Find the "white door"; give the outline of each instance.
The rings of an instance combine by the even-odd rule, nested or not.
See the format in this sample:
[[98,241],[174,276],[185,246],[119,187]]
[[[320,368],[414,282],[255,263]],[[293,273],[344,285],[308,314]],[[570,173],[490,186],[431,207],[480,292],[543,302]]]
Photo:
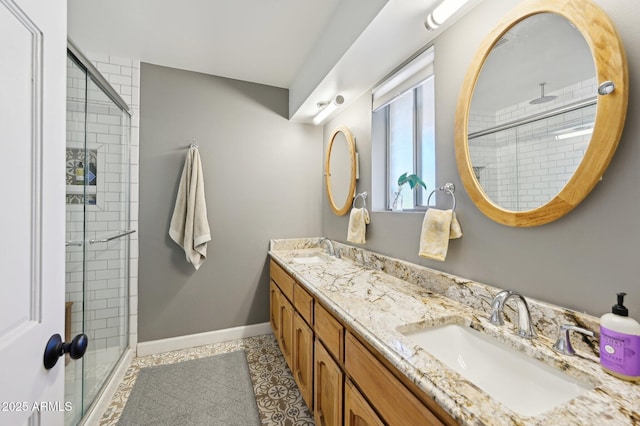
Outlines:
[[82,409],[64,405],[64,358],[48,371],[43,366],[44,347],[52,334],[64,334],[64,245],[65,217],[64,200],[66,61],[66,0],[0,0],[0,204],[0,339],[0,425],[63,425],[64,409]]

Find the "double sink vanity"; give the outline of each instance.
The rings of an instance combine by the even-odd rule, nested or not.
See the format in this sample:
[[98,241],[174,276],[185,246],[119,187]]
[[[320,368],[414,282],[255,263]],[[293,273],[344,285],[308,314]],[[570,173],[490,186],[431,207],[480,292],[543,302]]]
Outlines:
[[[572,331],[567,342],[566,331],[559,332],[561,326],[574,326],[597,333],[599,319],[472,281],[351,246],[315,238],[271,241],[271,323],[284,355],[304,398],[319,425],[448,424],[535,425],[608,424],[640,424],[640,385],[623,381],[604,373],[599,364],[597,338]],[[564,353],[571,344],[577,353],[571,355],[552,350],[559,337]],[[505,325],[496,325],[489,317],[504,317]],[[530,338],[521,336],[528,327],[536,337]]]

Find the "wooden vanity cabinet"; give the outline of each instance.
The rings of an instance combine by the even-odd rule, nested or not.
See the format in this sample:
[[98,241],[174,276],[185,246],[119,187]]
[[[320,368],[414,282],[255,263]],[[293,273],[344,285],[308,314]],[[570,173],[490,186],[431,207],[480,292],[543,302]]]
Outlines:
[[303,397],[310,410],[313,410],[313,400],[314,334],[311,326],[313,317],[313,298],[291,277],[278,265],[271,259],[270,270],[271,275],[270,292],[270,322],[284,358],[291,371]]
[[270,321],[283,354],[305,401],[314,414],[316,424],[320,426],[440,425],[456,425],[455,420],[437,404],[363,340],[352,330],[335,317],[277,264],[271,259],[271,271],[270,298],[271,308]]

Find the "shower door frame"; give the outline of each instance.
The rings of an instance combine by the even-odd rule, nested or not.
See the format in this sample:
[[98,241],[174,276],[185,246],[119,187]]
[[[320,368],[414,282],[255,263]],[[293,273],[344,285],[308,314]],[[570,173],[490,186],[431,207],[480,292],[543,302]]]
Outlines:
[[[96,243],[107,243],[115,238],[126,237],[124,256],[125,268],[121,277],[125,280],[123,297],[125,301],[123,316],[118,317],[124,322],[123,331],[125,342],[118,354],[112,367],[99,383],[97,392],[87,395],[85,374],[87,366],[83,364],[82,369],[82,388],[81,393],[78,397],[81,402],[81,416],[77,419],[80,423],[84,422],[91,416],[95,415],[94,411],[101,400],[112,379],[119,369],[130,350],[130,284],[131,279],[130,274],[131,249],[128,235],[135,231],[130,229],[131,219],[131,160],[130,156],[131,138],[131,113],[128,105],[101,74],[97,69],[72,41],[68,39],[67,48],[67,55],[86,75],[85,106],[92,102],[88,94],[90,84],[95,85],[121,111],[121,118],[126,116],[127,124],[123,125],[125,142],[126,156],[124,163],[126,168],[126,205],[125,216],[121,219],[124,225],[123,234],[101,238],[91,239],[87,237],[86,225],[83,234],[83,281],[83,293],[86,292],[87,280],[86,276],[87,252],[89,245]],[[87,298],[86,293],[83,297],[82,321],[84,330],[86,326]],[[86,224],[86,197],[87,193],[85,183],[83,190],[83,220]],[[88,149],[85,135],[84,149],[88,157]],[[89,163],[85,161],[85,168]],[[85,124],[87,119],[85,111]]]

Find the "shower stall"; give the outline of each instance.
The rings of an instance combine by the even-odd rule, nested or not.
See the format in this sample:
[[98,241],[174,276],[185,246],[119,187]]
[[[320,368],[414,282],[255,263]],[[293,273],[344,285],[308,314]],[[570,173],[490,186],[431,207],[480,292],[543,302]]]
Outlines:
[[65,375],[65,401],[73,403],[73,409],[65,414],[65,425],[76,425],[88,411],[97,399],[129,345],[129,236],[134,230],[130,229],[130,136],[131,118],[128,106],[91,63],[73,43],[69,41],[67,54],[66,209],[66,268],[65,341],[80,333],[86,334],[90,340],[84,358],[74,361],[66,360]]

